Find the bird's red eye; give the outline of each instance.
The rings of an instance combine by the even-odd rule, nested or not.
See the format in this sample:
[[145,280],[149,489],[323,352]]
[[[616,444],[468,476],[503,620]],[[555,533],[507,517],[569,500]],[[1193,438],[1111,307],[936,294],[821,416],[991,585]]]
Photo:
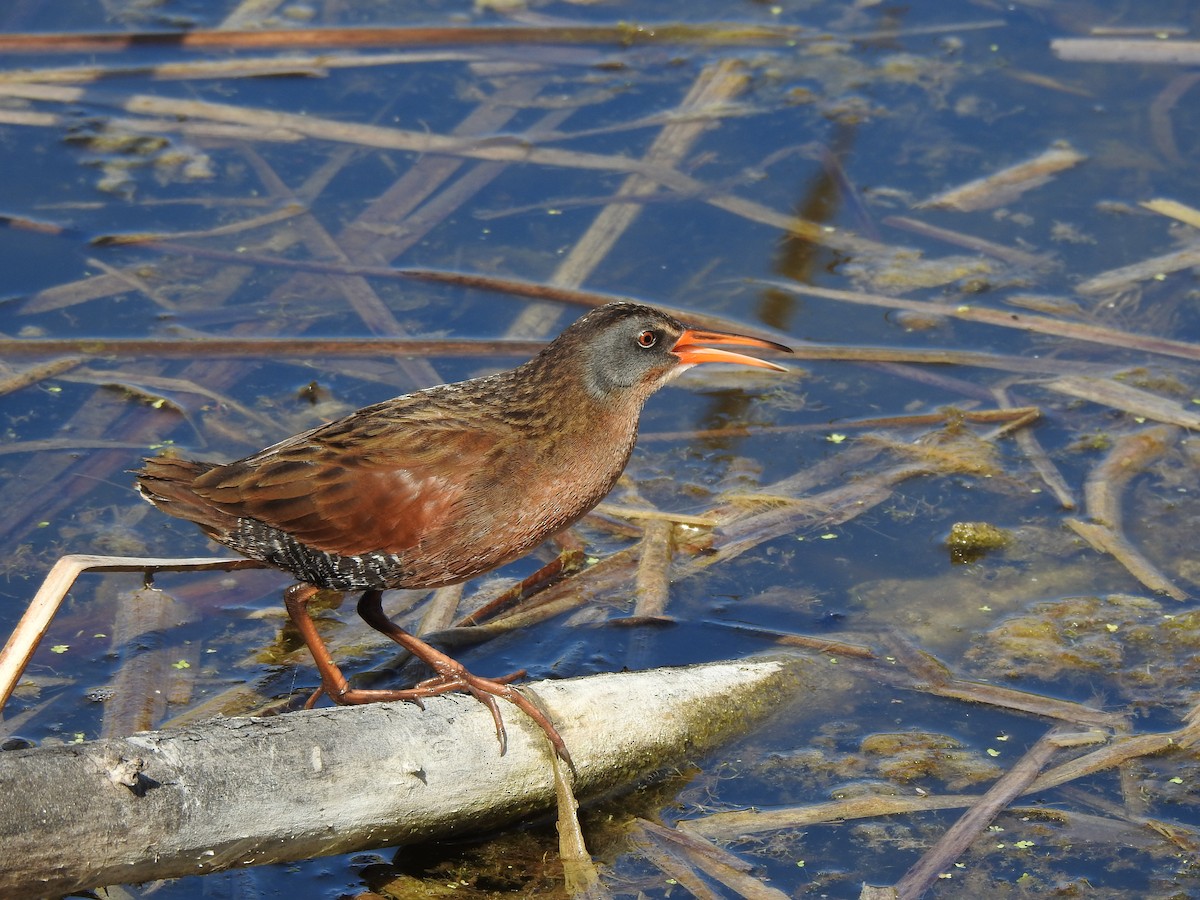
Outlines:
[[639,346],[645,349],[653,347],[657,342],[658,336],[654,331],[649,329],[643,331],[638,334],[637,339]]

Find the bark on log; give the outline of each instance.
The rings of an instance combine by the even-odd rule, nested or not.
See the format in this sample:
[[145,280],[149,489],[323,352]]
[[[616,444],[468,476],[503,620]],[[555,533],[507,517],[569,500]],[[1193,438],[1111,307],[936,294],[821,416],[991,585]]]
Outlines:
[[[555,798],[549,746],[541,730],[511,706],[501,703],[508,734],[508,752],[501,757],[489,712],[471,697],[451,695],[428,700],[424,712],[411,704],[393,703],[303,711],[270,718],[227,718],[169,731],[144,732],[125,738],[0,753],[0,896],[57,896],[71,890],[217,871],[232,867],[280,862],[491,829],[552,810]],[[760,659],[524,685],[549,713],[569,747],[577,767],[576,792],[581,799],[624,786],[742,732],[797,692],[803,678],[803,660]]]

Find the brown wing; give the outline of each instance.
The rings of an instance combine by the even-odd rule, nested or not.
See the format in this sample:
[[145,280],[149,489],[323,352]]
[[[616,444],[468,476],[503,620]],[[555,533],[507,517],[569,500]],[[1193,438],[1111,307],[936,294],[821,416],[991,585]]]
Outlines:
[[230,515],[254,519],[286,532],[310,548],[347,556],[374,551],[398,554],[414,546],[424,534],[439,528],[458,514],[469,490],[471,476],[487,466],[500,437],[492,432],[441,419],[421,422],[408,418],[382,427],[376,418],[369,416],[346,420],[297,436],[242,461],[215,468],[196,479],[191,488],[208,503]]

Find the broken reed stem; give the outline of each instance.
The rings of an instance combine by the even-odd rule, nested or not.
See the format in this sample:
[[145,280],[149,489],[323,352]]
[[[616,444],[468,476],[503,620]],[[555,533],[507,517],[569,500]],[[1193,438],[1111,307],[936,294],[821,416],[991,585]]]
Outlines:
[[1049,261],[1047,257],[997,243],[957,230],[943,228],[906,216],[890,216],[882,219],[882,224],[903,229],[915,234],[938,240],[998,259],[1004,262],[1032,270],[1037,270],[1047,265]]
[[734,46],[791,45],[795,42],[824,40],[824,35],[796,26],[754,26],[737,23],[685,24],[676,23],[664,25],[462,26],[454,27],[356,27],[234,31],[199,29],[183,32],[17,34],[0,34],[0,53],[43,53],[113,52],[144,47],[175,47],[185,49],[260,49],[335,48],[381,46],[461,46],[538,44],[611,45],[621,48],[639,45],[696,43],[711,46]]
[[[68,353],[91,357],[119,357],[202,358],[260,356],[280,357],[459,356],[531,356],[546,346],[545,340],[504,339],[486,340],[370,338],[336,339],[263,337],[253,338],[200,337],[192,339],[92,338],[38,339],[0,339],[0,356],[43,356]],[[1054,375],[1085,372],[1111,372],[1111,367],[1051,358],[1036,359],[966,351],[846,346],[830,347],[804,344],[796,346],[790,359],[865,362],[899,362],[932,365],[954,365],[985,368],[1019,374],[1041,374]],[[685,312],[679,314],[700,326],[714,317],[690,315]],[[734,330],[746,331],[745,327],[735,326]],[[850,423],[835,427],[855,427]]]
[[1126,717],[1075,702],[986,683],[974,682],[956,677],[950,668],[932,655],[917,648],[903,634],[893,629],[890,633],[887,647],[890,657],[899,661],[900,666],[861,663],[855,660],[848,661],[847,665],[865,672],[886,682],[933,695],[1019,712],[1028,713],[1068,723],[1118,729],[1129,727]]
[[587,849],[578,816],[579,805],[573,790],[573,781],[568,768],[556,755],[551,755],[550,762],[553,775],[557,808],[557,828],[559,840],[559,856],[564,869],[564,879],[567,896],[575,900],[600,900],[611,896],[602,883],[598,870]]
[[1137,283],[1200,265],[1200,246],[1193,245],[1184,248],[1104,272],[1076,285],[1075,292],[1088,296],[1097,296],[1117,293],[1130,288]]
[[685,833],[700,835],[712,840],[735,840],[777,830],[794,830],[819,824],[971,806],[980,799],[978,795],[947,795],[943,796],[859,796],[796,807],[761,810],[757,809],[711,814],[699,819],[679,822],[678,828]]
[[114,557],[90,555],[69,555],[63,557],[53,566],[0,653],[0,711],[4,707],[25,668],[49,626],[63,599],[80,574],[86,571],[137,572],[200,570],[216,569],[226,571],[248,568],[268,568],[265,563],[247,559]]
[[639,854],[664,875],[683,888],[696,900],[724,900],[725,896],[714,889],[695,868],[680,858],[679,854],[648,835],[640,836],[633,834],[631,839]]
[[110,654],[121,663],[111,682],[112,696],[104,703],[100,732],[102,738],[117,737],[154,728],[163,718],[167,708],[171,668],[168,647],[156,636],[166,634],[186,616],[177,601],[167,593],[152,588],[142,587],[134,591],[122,592],[116,610],[110,638]]
[[1115,347],[1122,349],[1200,361],[1200,344],[1133,333],[1096,325],[1058,320],[1043,316],[964,305],[951,306],[854,291],[831,289],[763,278],[759,283],[801,296],[811,296],[856,304],[928,313],[932,311],[950,318]]
[[1033,158],[943,192],[917,205],[918,208],[942,208],[965,212],[989,209],[1014,201],[1023,193],[1043,185],[1056,173],[1080,164],[1087,158],[1069,146],[1060,142]]
[[1092,520],[1113,527],[1119,527],[1122,519],[1121,506],[1121,492],[1132,478],[1143,472],[1149,464],[1163,455],[1180,437],[1180,429],[1168,426],[1156,426],[1143,429],[1117,438],[1106,455],[1089,474],[1085,482],[1084,492],[1087,511]]
[[1044,385],[1049,390],[1075,397],[1167,424],[1176,425],[1193,430],[1200,430],[1200,415],[1177,402],[1145,390],[1115,381],[1112,377],[1101,377],[1070,376],[1057,379]]
[[[223,225],[201,230],[175,231],[168,234],[156,233],[122,233],[95,237],[89,242],[96,246],[112,246],[130,244],[145,245],[168,239],[204,238],[239,234],[251,230],[291,219],[310,212],[305,206],[297,202],[286,202],[279,208],[266,213]],[[235,259],[243,254],[234,254]]]
[[1102,748],[1062,764],[1045,772],[1030,785],[1028,793],[1036,793],[1110,769],[1117,768],[1131,760],[1172,750],[1187,749],[1189,739],[1194,740],[1194,730],[1191,725],[1173,732],[1142,734],[1123,737]]
[[[367,54],[316,54],[160,63],[152,65],[81,65],[34,69],[0,70],[0,82],[16,81],[21,82],[75,84],[95,82],[116,76],[142,76],[157,80],[193,80],[219,78],[248,78],[268,76],[323,76],[333,69],[454,62],[478,62],[506,57],[488,53],[443,50],[428,52],[419,51]],[[571,62],[564,57],[554,60],[559,65]]]

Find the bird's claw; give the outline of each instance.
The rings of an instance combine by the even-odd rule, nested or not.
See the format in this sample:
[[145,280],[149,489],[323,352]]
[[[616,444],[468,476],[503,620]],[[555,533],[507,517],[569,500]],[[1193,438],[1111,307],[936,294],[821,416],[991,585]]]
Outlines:
[[507,751],[506,731],[496,698],[501,698],[515,705],[540,727],[553,747],[556,754],[575,772],[574,763],[561,736],[548,717],[517,689],[511,686],[512,682],[525,676],[525,669],[497,678],[486,678],[474,675],[460,665],[418,684],[412,689],[427,692],[424,696],[433,696],[452,691],[464,691],[486,706],[492,715],[502,755]]

